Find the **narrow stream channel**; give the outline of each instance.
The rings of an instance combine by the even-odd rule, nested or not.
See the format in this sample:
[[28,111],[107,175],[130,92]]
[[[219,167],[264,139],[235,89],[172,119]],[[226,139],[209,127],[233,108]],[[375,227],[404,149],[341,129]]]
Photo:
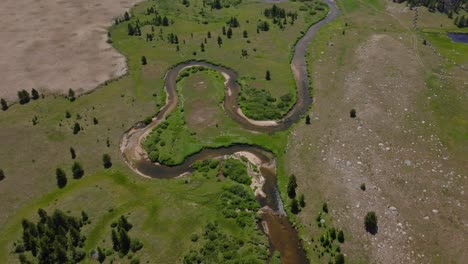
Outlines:
[[[165,89],[167,94],[166,103],[160,110],[149,125],[145,126],[139,123],[126,132],[123,137],[120,146],[121,152],[127,163],[133,170],[144,177],[159,178],[174,178],[193,171],[192,165],[194,161],[225,157],[241,151],[252,153],[260,159],[263,164],[276,165],[275,157],[272,153],[260,147],[242,144],[235,144],[229,147],[215,148],[206,148],[199,152],[188,157],[182,164],[175,166],[168,166],[152,163],[147,157],[146,153],[141,144],[146,136],[156,127],[176,108],[178,101],[176,82],[179,73],[187,67],[200,66],[212,69],[220,72],[227,78],[224,108],[227,115],[247,130],[264,133],[270,133],[287,129],[301,118],[308,110],[312,102],[309,90],[309,80],[306,60],[307,48],[310,42],[323,25],[335,19],[340,14],[334,1],[324,0],[330,8],[328,15],[322,20],[311,26],[305,34],[297,43],[295,47],[291,67],[296,82],[297,92],[297,99],[296,103],[284,118],[274,122],[268,121],[264,123],[251,121],[242,115],[237,102],[240,87],[237,81],[237,73],[233,70],[206,62],[194,61],[185,62],[175,66],[168,71],[165,77]],[[260,166],[260,172],[266,180],[262,189],[266,197],[256,196],[262,208],[262,229],[269,238],[270,242],[270,252],[280,251],[282,264],[296,264],[309,263],[296,230],[291,225],[283,209],[283,205],[277,187],[276,169],[271,169],[271,166]]]

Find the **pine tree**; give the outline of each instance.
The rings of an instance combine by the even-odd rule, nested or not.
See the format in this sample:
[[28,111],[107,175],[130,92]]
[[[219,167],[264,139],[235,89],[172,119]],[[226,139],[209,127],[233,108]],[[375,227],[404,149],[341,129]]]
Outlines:
[[31,96],[33,100],[35,100],[39,99],[39,94],[37,90],[33,88],[31,91]]
[[107,168],[105,169],[112,167],[112,165],[111,158],[109,154],[104,154],[102,158],[104,168]]
[[224,25],[222,28],[222,34],[225,35],[226,35],[226,29]]
[[290,198],[295,198],[296,196],[296,192],[297,184],[295,175],[294,174],[289,177],[287,188],[288,196]]
[[267,69],[265,78],[267,81],[271,80],[271,77],[269,69],[268,71]]
[[72,164],[72,169],[73,177],[74,179],[78,179],[82,177],[84,175],[84,171],[80,163],[76,162],[74,162],[73,166]]
[[243,36],[244,38],[248,38],[248,34],[247,30],[244,30],[243,32]]
[[299,213],[299,207],[298,202],[294,197],[291,201],[291,211],[294,215],[295,214]]
[[70,147],[70,150],[71,158],[74,159],[76,158],[76,153],[73,147]]
[[93,119],[93,124],[96,125],[98,124],[98,120],[95,116]]
[[162,21],[162,25],[165,26],[169,26],[169,21],[167,17],[165,16]]
[[73,129],[73,134],[75,134],[75,135],[79,133],[81,129],[80,125],[78,124],[80,123],[75,122]]
[[6,100],[2,98],[1,97],[0,102],[2,111],[6,111],[8,108],[8,104]]
[[128,12],[125,12],[124,16],[124,20],[127,21],[131,20],[130,19],[130,16]]
[[306,121],[305,122],[307,125],[311,124],[311,119],[309,115],[306,116]]
[[98,256],[98,260],[101,264],[102,263],[105,261],[106,257],[106,256],[103,251],[99,246],[97,249]]
[[29,102],[30,101],[30,97],[29,93],[25,90],[22,90],[17,92],[20,104],[25,104]]
[[113,246],[114,251],[118,252],[119,250],[120,252],[120,242],[116,231],[114,230],[116,229],[112,229],[112,235],[111,235]]
[[343,231],[341,230],[338,232],[337,239],[340,243],[344,243],[345,240]]
[[229,27],[227,31],[227,37],[230,39],[232,36],[233,32],[231,27]]
[[74,90],[70,88],[68,92],[68,98],[71,102],[75,101],[76,97],[75,99],[75,94]]
[[223,43],[222,39],[219,35],[217,41],[217,42],[219,46],[220,48]]
[[142,56],[141,61],[142,65],[147,65],[147,60],[145,56]]
[[201,51],[204,52],[205,51],[205,47],[203,43],[201,43],[200,48],[201,46]]
[[303,209],[305,206],[305,198],[303,194],[300,194],[299,197],[299,204]]
[[211,33],[212,32],[208,31],[207,36],[209,38],[211,38]]
[[119,233],[120,251],[122,253],[125,255],[129,252],[130,248],[131,241],[126,230],[124,229],[120,229]]
[[0,169],[0,181],[1,181],[5,179],[5,175],[3,169]]
[[59,188],[61,188],[65,187],[67,183],[67,179],[66,174],[61,168],[57,168],[56,170],[56,174],[57,184]]
[[372,234],[376,234],[377,232],[378,227],[377,224],[377,217],[375,212],[373,211],[372,211],[366,214],[364,221],[366,231],[367,231]]

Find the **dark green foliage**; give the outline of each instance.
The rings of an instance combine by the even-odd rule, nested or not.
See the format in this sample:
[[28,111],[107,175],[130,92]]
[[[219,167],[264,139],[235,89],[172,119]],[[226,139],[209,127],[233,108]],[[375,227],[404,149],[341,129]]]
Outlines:
[[22,91],[18,91],[17,95],[18,95],[20,105],[21,104],[25,104],[29,103],[30,99],[30,97],[29,93],[25,90],[20,90]]
[[204,52],[205,51],[205,47],[204,43],[201,43],[200,48],[201,46],[201,52]]
[[65,116],[67,119],[71,118],[71,113],[68,111],[66,111]]
[[296,178],[294,174],[293,174],[289,177],[288,181],[287,190],[289,199],[290,198],[294,198],[296,197],[296,193],[297,183]]
[[145,56],[142,56],[141,60],[141,64],[143,65],[147,65],[147,60]]
[[211,38],[211,32],[209,30],[207,33],[207,38]]
[[330,230],[330,237],[332,241],[336,239],[336,234],[337,236],[335,228],[332,227]]
[[73,177],[74,179],[78,179],[82,177],[84,175],[84,171],[80,163],[76,162],[74,162],[73,166],[72,164],[72,169]]
[[[43,209],[39,209],[38,212],[40,219],[37,224],[25,219],[22,222],[23,232],[22,239],[15,249],[15,253],[22,253],[18,256],[21,263],[50,263],[76,263],[80,261],[85,257],[85,253],[79,248],[84,246],[86,237],[81,235],[80,232],[82,225],[81,221],[77,218],[67,215],[59,210],[55,210],[53,214],[49,217]],[[30,252],[35,262],[28,260],[22,252]]]
[[235,28],[236,28],[240,26],[240,25],[236,17],[231,17],[229,21],[226,23],[230,26],[228,27]]
[[309,125],[311,124],[311,119],[309,115],[307,115],[305,121],[306,124]]
[[67,179],[65,171],[64,172],[61,168],[57,168],[56,171],[56,175],[57,185],[60,189],[61,188],[65,187],[67,183]]
[[8,104],[6,100],[2,98],[0,99],[0,103],[2,111],[6,111],[8,108]]
[[5,175],[3,169],[0,169],[0,181],[1,181],[5,179]]
[[193,242],[197,242],[199,238],[198,234],[192,234],[191,237],[191,241]]
[[364,220],[365,230],[374,235],[376,234],[378,230],[377,221],[377,217],[375,212],[373,211],[366,213],[366,215]]
[[93,120],[93,124],[96,125],[98,124],[98,121],[96,117],[94,117]]
[[305,203],[305,198],[303,194],[300,194],[298,199],[299,203],[299,205],[303,208],[304,208],[306,204]]
[[226,218],[230,219],[234,219],[239,226],[244,228],[247,227],[252,227],[256,222],[255,213],[259,210],[259,206],[257,202],[253,193],[249,187],[239,184],[235,184],[225,188],[219,199],[218,208]]
[[356,110],[354,109],[353,108],[350,112],[350,116],[351,118],[355,118],[356,116]]
[[245,115],[250,118],[256,120],[276,120],[280,119],[284,114],[288,112],[293,102],[293,98],[292,94],[288,93],[281,96],[279,101],[271,96],[270,92],[264,89],[258,89],[249,87],[245,87],[241,89],[239,97],[239,103]]
[[345,259],[343,254],[342,253],[338,253],[335,257],[335,264],[343,264],[345,263]]
[[269,81],[270,79],[271,81],[271,75],[269,70],[266,71],[265,79]]
[[140,262],[138,258],[133,258],[130,263],[131,264],[140,264]]
[[124,254],[125,255],[129,252],[130,248],[130,245],[131,241],[127,231],[124,229],[120,229],[119,232],[119,239],[120,245],[119,243],[120,251],[120,252]]
[[75,135],[79,133],[81,131],[81,127],[79,123],[77,122],[76,121],[73,127],[73,134],[75,134]]
[[244,30],[243,32],[243,36],[244,38],[248,38],[248,34],[247,30]]
[[212,9],[220,9],[222,8],[221,1],[219,0],[213,0],[211,6]]
[[141,241],[137,239],[133,239],[129,236],[128,231],[130,231],[133,225],[129,223],[126,217],[122,215],[117,221],[111,224],[112,230],[111,236],[113,248],[114,251],[118,252],[123,255],[128,255],[129,251],[136,252],[143,248],[143,245]]
[[328,213],[328,206],[326,202],[324,204],[323,202],[322,208],[323,212]]
[[[246,242],[226,233],[222,232],[216,223],[208,223],[203,232],[203,240],[200,241],[200,247],[190,250],[183,258],[183,264],[202,263],[208,264],[229,263],[243,263],[256,264],[265,263],[268,257],[267,245],[256,243]],[[252,235],[252,239],[255,239],[255,235],[260,232],[257,229]]]
[[131,239],[130,247],[131,251],[135,253],[143,248],[143,244],[140,240],[136,239]]
[[257,32],[262,31],[269,31],[269,29],[270,27],[268,22],[264,21],[259,21],[258,25],[257,26]]
[[299,205],[297,199],[293,198],[291,201],[291,205],[290,203],[291,208],[291,212],[294,214],[298,214],[300,210]]
[[71,158],[74,159],[76,158],[76,153],[73,147],[70,147],[70,150]]
[[112,238],[113,248],[115,252],[116,250],[116,252],[120,251],[120,244],[118,235],[115,229],[112,229],[111,238]]
[[222,172],[224,176],[231,179],[232,180],[242,184],[250,185],[251,183],[251,179],[247,172],[246,165],[244,165],[241,161],[233,159],[228,159],[223,162]]
[[125,12],[124,15],[124,19],[125,21],[129,21],[130,20],[130,16],[128,12]]
[[112,167],[112,165],[111,158],[109,154],[104,154],[102,157],[103,164],[104,168],[108,169],[108,168]]
[[342,230],[341,229],[338,233],[338,234],[337,238],[340,243],[344,243],[345,239],[344,234]]
[[366,187],[365,183],[363,183],[360,185],[360,189],[363,191],[367,190],[366,189]]
[[233,33],[232,29],[233,28],[229,27],[226,34],[229,39],[232,37]]
[[76,99],[74,90],[70,88],[68,92],[68,99],[72,102],[76,100],[74,99]]
[[103,263],[105,261],[106,257],[106,256],[103,250],[99,247],[98,246],[97,251],[98,256],[97,258],[100,263]]
[[182,4],[187,7],[191,6],[190,5],[190,4],[189,0],[182,0]]
[[33,88],[31,92],[31,97],[34,101],[35,100],[39,99],[39,94],[37,90]]
[[162,24],[164,26],[169,26],[169,21],[167,17],[165,17],[167,16],[163,17]]
[[221,46],[223,43],[223,41],[221,37],[219,35],[217,41],[219,47],[221,47]]

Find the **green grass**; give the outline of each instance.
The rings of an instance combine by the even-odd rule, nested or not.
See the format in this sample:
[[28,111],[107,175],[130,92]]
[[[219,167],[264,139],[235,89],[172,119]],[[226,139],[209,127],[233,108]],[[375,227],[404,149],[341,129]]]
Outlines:
[[430,29],[426,29],[422,31],[425,37],[441,54],[452,61],[466,65],[466,63],[468,60],[468,47],[465,43],[461,43],[453,42],[447,35],[448,32],[444,30]]
[[[181,78],[178,84],[178,91],[180,95],[179,105],[169,117],[148,136],[144,143],[145,148],[148,152],[151,159],[166,164],[172,165],[179,164],[188,156],[199,151],[204,147],[219,147],[228,146],[237,143],[251,144],[258,145],[271,150],[279,156],[286,145],[286,136],[288,131],[279,132],[272,134],[260,134],[246,131],[235,122],[228,118],[221,106],[220,103],[224,96],[224,80],[218,73],[206,70],[191,74],[189,77]],[[197,118],[193,112],[201,107],[209,107],[200,115],[212,115],[213,122],[210,126],[206,126],[209,121],[191,127],[188,124],[190,118]],[[194,87],[202,81],[205,89],[201,92]],[[202,101],[203,105],[194,106],[195,103]],[[209,95],[209,100],[205,98]]]
[[[150,17],[143,14],[148,6],[157,5],[159,11],[175,22],[168,27],[163,27],[163,39],[170,33],[176,33],[180,41],[180,51],[176,53],[176,46],[164,40],[146,42],[144,38],[127,36],[127,21],[110,29],[113,45],[128,58],[129,74],[71,102],[60,96],[48,95],[43,99],[24,105],[14,105],[0,115],[0,127],[9,129],[0,129],[1,167],[7,176],[0,186],[2,194],[0,224],[0,262],[15,263],[16,257],[10,253],[13,242],[20,237],[22,218],[35,218],[37,209],[41,207],[49,211],[58,208],[73,214],[86,210],[92,222],[83,231],[88,237],[84,249],[88,251],[98,246],[110,248],[110,224],[121,215],[127,215],[134,226],[131,236],[141,239],[145,246],[139,254],[141,262],[172,263],[178,262],[191,246],[190,237],[191,233],[200,233],[207,222],[217,220],[224,231],[233,236],[246,236],[243,230],[232,225],[232,221],[223,217],[213,202],[220,196],[226,183],[199,175],[193,175],[187,183],[185,179],[163,180],[148,180],[135,175],[125,165],[118,148],[123,132],[137,122],[158,111],[165,100],[163,77],[169,67],[180,62],[192,59],[202,59],[225,65],[237,71],[246,84],[257,89],[266,89],[275,99],[287,93],[295,94],[295,85],[289,66],[290,53],[295,40],[308,25],[322,17],[325,11],[313,15],[306,11],[298,11],[299,17],[294,26],[288,25],[284,31],[272,24],[268,32],[256,33],[257,20],[268,4],[246,1],[234,8],[211,11],[207,8],[204,16],[200,15],[201,1],[192,0],[189,9],[178,2],[163,0],[142,3],[133,9],[132,23],[138,19],[142,21]],[[209,73],[204,77],[210,92],[214,99],[207,104],[215,104],[218,128],[203,129],[180,124],[194,109],[176,110],[168,120],[184,140],[159,151],[176,163],[203,147],[225,146],[235,143],[255,144],[270,149],[280,160],[287,141],[288,131],[268,135],[252,133],[244,130],[226,116],[217,103],[222,99],[224,92],[222,81],[216,74]],[[242,28],[236,28],[232,39],[223,38],[223,46],[219,48],[215,41],[228,17],[237,16]],[[71,180],[70,146],[77,151],[77,160],[84,166],[85,174],[81,180]],[[179,83],[182,102],[188,105],[197,94],[191,91],[190,76]],[[58,166],[66,171],[70,183],[63,189],[57,189],[54,172]],[[104,153],[110,153],[114,167],[109,170],[103,170],[101,158]],[[298,2],[277,4],[292,12],[306,4]],[[207,40],[205,53],[200,51],[200,46],[209,30],[213,38]],[[75,136],[72,132],[72,126],[77,121],[83,129]],[[271,70],[272,80],[268,82],[264,79],[266,69]],[[143,37],[152,30],[150,26],[142,27]],[[250,44],[241,34],[243,30],[248,30]],[[248,58],[241,58],[241,49],[248,49]],[[142,66],[140,61],[143,54],[148,60],[148,65]],[[34,127],[31,120],[36,115],[39,123]],[[67,110],[73,115],[70,119],[64,118]],[[93,125],[93,117],[98,118],[99,124]],[[168,143],[175,139],[165,134]],[[154,30],[159,35],[159,27]],[[281,174],[285,169],[279,168]]]

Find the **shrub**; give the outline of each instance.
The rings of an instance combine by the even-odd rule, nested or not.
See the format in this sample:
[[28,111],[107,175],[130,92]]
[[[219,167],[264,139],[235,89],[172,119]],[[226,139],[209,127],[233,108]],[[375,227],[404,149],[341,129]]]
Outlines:
[[0,101],[2,111],[6,111],[8,108],[8,104],[5,99],[1,98]]
[[344,243],[345,240],[343,231],[341,229],[338,233],[337,239],[340,243]]
[[81,129],[80,125],[78,124],[80,123],[75,122],[74,126],[73,127],[73,134],[75,134],[75,135],[79,133]]
[[72,169],[73,177],[74,179],[78,179],[82,177],[84,175],[84,171],[80,163],[76,162],[74,162],[73,166],[72,164]]
[[360,185],[360,189],[363,191],[367,190],[366,189],[366,187],[365,183],[363,183]]
[[291,201],[291,212],[294,214],[298,214],[300,210],[299,207],[298,201],[294,198]]
[[1,182],[4,178],[5,180],[5,175],[3,170],[1,168],[0,170],[0,180]]
[[112,165],[111,158],[109,154],[104,154],[102,157],[103,164],[104,168],[108,169],[108,168],[112,167]]
[[74,100],[76,99],[74,90],[70,88],[68,92],[68,99],[72,102],[76,101]]
[[147,60],[145,56],[142,56],[141,61],[142,65],[147,65]]
[[199,237],[197,234],[192,234],[191,237],[191,241],[194,242],[198,241]]
[[61,188],[65,187],[67,183],[67,179],[66,174],[61,168],[57,168],[56,171],[57,186],[60,188]]
[[344,255],[341,253],[340,253],[336,255],[335,258],[335,263],[338,264],[344,264],[345,262]]
[[356,116],[356,110],[354,109],[353,108],[350,112],[350,116],[351,118],[355,118]]
[[323,204],[322,208],[323,212],[328,213],[328,206],[326,202],[324,203]]
[[373,211],[366,213],[366,215],[364,221],[366,231],[374,235],[377,233],[378,226],[377,225],[377,217],[375,212]]

